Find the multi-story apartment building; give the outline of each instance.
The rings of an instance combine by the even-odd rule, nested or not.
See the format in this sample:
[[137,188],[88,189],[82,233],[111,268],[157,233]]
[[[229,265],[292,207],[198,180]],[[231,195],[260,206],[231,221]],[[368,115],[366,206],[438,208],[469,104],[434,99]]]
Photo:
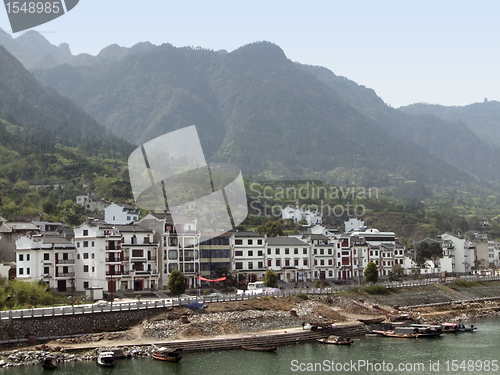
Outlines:
[[262,235],[252,232],[233,232],[231,238],[231,246],[233,261],[232,269],[239,279],[243,277],[246,281],[251,282],[262,280],[263,276],[268,269],[265,265],[266,237]]
[[107,268],[107,276],[111,276],[115,275],[120,278],[118,286],[121,290],[132,290],[136,291],[147,290],[154,290],[158,288],[159,274],[158,269],[159,248],[157,242],[154,242],[154,233],[138,225],[128,225],[115,227],[122,236],[121,245],[121,251],[113,250],[109,250],[106,260]]
[[76,258],[76,287],[78,292],[93,287],[102,287],[105,292],[112,293],[118,291],[134,290],[138,291],[157,288],[158,278],[157,256],[158,248],[157,243],[152,242],[153,232],[136,225],[114,227],[105,223],[95,222],[88,222],[75,229]]
[[163,262],[163,275],[162,280],[164,289],[168,287],[168,279],[171,272],[175,270],[179,270],[184,273],[188,288],[197,288],[200,284],[198,277],[200,273],[200,258],[199,251],[200,233],[196,231],[196,223],[189,219],[178,216],[175,225],[167,221],[165,224],[165,230],[162,236]]
[[27,281],[42,281],[48,283],[53,290],[60,292],[65,292],[73,290],[75,281],[75,246],[66,239],[59,236],[47,235],[36,235],[34,236],[22,236],[16,242],[16,263],[17,267],[16,274],[16,279]]
[[311,279],[311,245],[297,238],[293,237],[279,236],[281,237],[267,237],[267,249],[265,253],[265,257],[264,268],[270,269],[276,272],[279,279],[288,282],[296,282]]

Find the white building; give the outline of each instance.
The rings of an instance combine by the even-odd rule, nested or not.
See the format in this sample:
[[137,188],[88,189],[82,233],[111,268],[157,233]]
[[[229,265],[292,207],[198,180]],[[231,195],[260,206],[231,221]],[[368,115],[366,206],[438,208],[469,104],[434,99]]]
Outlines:
[[304,280],[308,280],[312,278],[311,261],[311,245],[303,241],[293,237],[280,236],[278,237],[267,237],[267,250],[265,254],[265,267],[276,272],[279,279],[288,282],[298,282]]
[[129,224],[139,219],[139,211],[134,207],[130,205],[126,204],[120,204],[112,203],[104,209],[105,213],[105,219],[104,221],[108,224],[124,225]]
[[300,222],[302,219],[306,220],[308,225],[311,226],[322,223],[322,216],[318,211],[303,210],[299,207],[288,206],[282,209],[282,219],[290,219],[296,222]]
[[158,244],[151,241],[154,233],[136,225],[114,227],[104,223],[94,222],[88,222],[75,229],[75,236],[74,241],[76,245],[77,258],[76,263],[76,285],[77,291],[83,291],[88,288],[102,287],[105,292],[112,293],[118,291],[132,291],[151,290],[157,287],[159,277],[157,263]]
[[262,280],[267,268],[265,264],[266,238],[264,235],[261,235],[254,232],[233,232],[230,243],[231,244],[232,258],[232,269],[236,274],[239,279],[241,274],[248,282],[253,282]]
[[452,257],[452,262],[453,272],[466,274],[470,273],[475,262],[475,248],[472,242],[465,239],[462,239],[456,236],[451,234],[445,233],[438,237],[444,241],[449,241],[452,246],[448,248],[444,248],[444,256]]
[[179,216],[176,220],[175,226],[169,219],[165,223],[165,230],[162,236],[163,262],[163,275],[162,279],[164,289],[168,289],[168,281],[170,273],[176,270],[180,270],[184,274],[188,288],[196,288],[200,286],[200,281],[198,278],[200,271],[200,262],[199,245],[200,233],[196,231],[196,223],[188,218]]
[[80,195],[76,197],[76,203],[84,207],[85,211],[90,212],[100,212],[104,211],[106,207],[107,207],[111,204],[104,199],[99,200],[96,193],[86,194]]
[[23,236],[16,240],[16,279],[26,281],[42,281],[48,283],[50,288],[56,291],[65,292],[72,290],[75,282],[75,254],[76,250],[74,244],[59,236],[39,235],[33,236]]

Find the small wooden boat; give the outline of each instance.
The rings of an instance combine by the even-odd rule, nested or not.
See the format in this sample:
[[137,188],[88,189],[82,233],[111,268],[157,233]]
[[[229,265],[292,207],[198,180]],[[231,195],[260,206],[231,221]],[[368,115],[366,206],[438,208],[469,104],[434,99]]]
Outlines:
[[318,339],[318,341],[326,344],[341,345],[351,345],[354,341],[349,338],[350,337],[336,336],[329,336],[328,339]]
[[50,355],[52,356],[47,356],[42,362],[42,368],[47,370],[51,370],[57,368],[57,360],[56,356]]
[[276,346],[242,346],[243,349],[248,350],[257,351],[270,352],[275,351],[279,348]]
[[179,353],[183,350],[182,349],[161,347],[163,348],[159,348],[156,352],[152,354],[152,357],[157,360],[172,362],[176,362],[180,361],[182,357]]
[[440,335],[442,331],[426,327],[402,326],[398,327],[395,327],[394,330],[380,331],[375,330],[371,332],[382,336],[398,338],[420,338],[435,337]]
[[360,322],[361,322],[366,325],[371,324],[378,324],[382,322],[387,319],[384,317],[378,317],[376,318],[358,319],[356,319]]
[[476,327],[474,327],[474,325],[469,326],[471,327],[466,327],[464,324],[460,323],[459,322],[458,327],[459,332],[472,332],[478,328]]
[[110,351],[106,351],[108,352],[100,352],[97,358],[97,364],[106,367],[111,367],[115,365],[115,363],[114,352]]
[[398,315],[387,315],[386,318],[388,321],[393,322],[397,322],[407,320],[413,320],[413,316],[410,314],[402,314]]
[[458,332],[459,328],[458,329],[458,324],[454,323],[443,323],[444,324],[441,324],[443,333],[454,333]]

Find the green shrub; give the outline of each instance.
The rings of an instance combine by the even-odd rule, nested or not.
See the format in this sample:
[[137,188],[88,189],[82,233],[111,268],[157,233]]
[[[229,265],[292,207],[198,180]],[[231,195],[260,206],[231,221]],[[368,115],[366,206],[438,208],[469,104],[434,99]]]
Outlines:
[[372,295],[388,295],[391,293],[390,292],[387,288],[380,285],[371,285],[363,288],[362,287],[362,292]]
[[297,293],[297,297],[298,297],[304,300],[308,300],[309,299],[308,295],[303,293],[299,293],[298,295]]

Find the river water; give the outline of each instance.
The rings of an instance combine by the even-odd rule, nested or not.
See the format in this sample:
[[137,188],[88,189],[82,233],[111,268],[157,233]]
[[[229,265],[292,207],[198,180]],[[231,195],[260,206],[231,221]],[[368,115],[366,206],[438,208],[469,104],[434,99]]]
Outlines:
[[183,359],[178,363],[166,363],[146,358],[118,360],[116,366],[110,369],[97,366],[95,362],[74,362],[62,364],[54,371],[43,370],[38,366],[29,366],[0,369],[0,375],[28,375],[46,373],[61,375],[92,375],[96,374],[145,375],[161,374],[184,375],[228,375],[322,373],[392,374],[500,374],[500,319],[486,319],[473,322],[479,329],[473,333],[444,334],[440,337],[425,339],[404,339],[377,337],[361,337],[351,346],[338,346],[313,343],[292,345],[281,347],[275,352],[255,352],[240,350],[198,353],[185,353]]

